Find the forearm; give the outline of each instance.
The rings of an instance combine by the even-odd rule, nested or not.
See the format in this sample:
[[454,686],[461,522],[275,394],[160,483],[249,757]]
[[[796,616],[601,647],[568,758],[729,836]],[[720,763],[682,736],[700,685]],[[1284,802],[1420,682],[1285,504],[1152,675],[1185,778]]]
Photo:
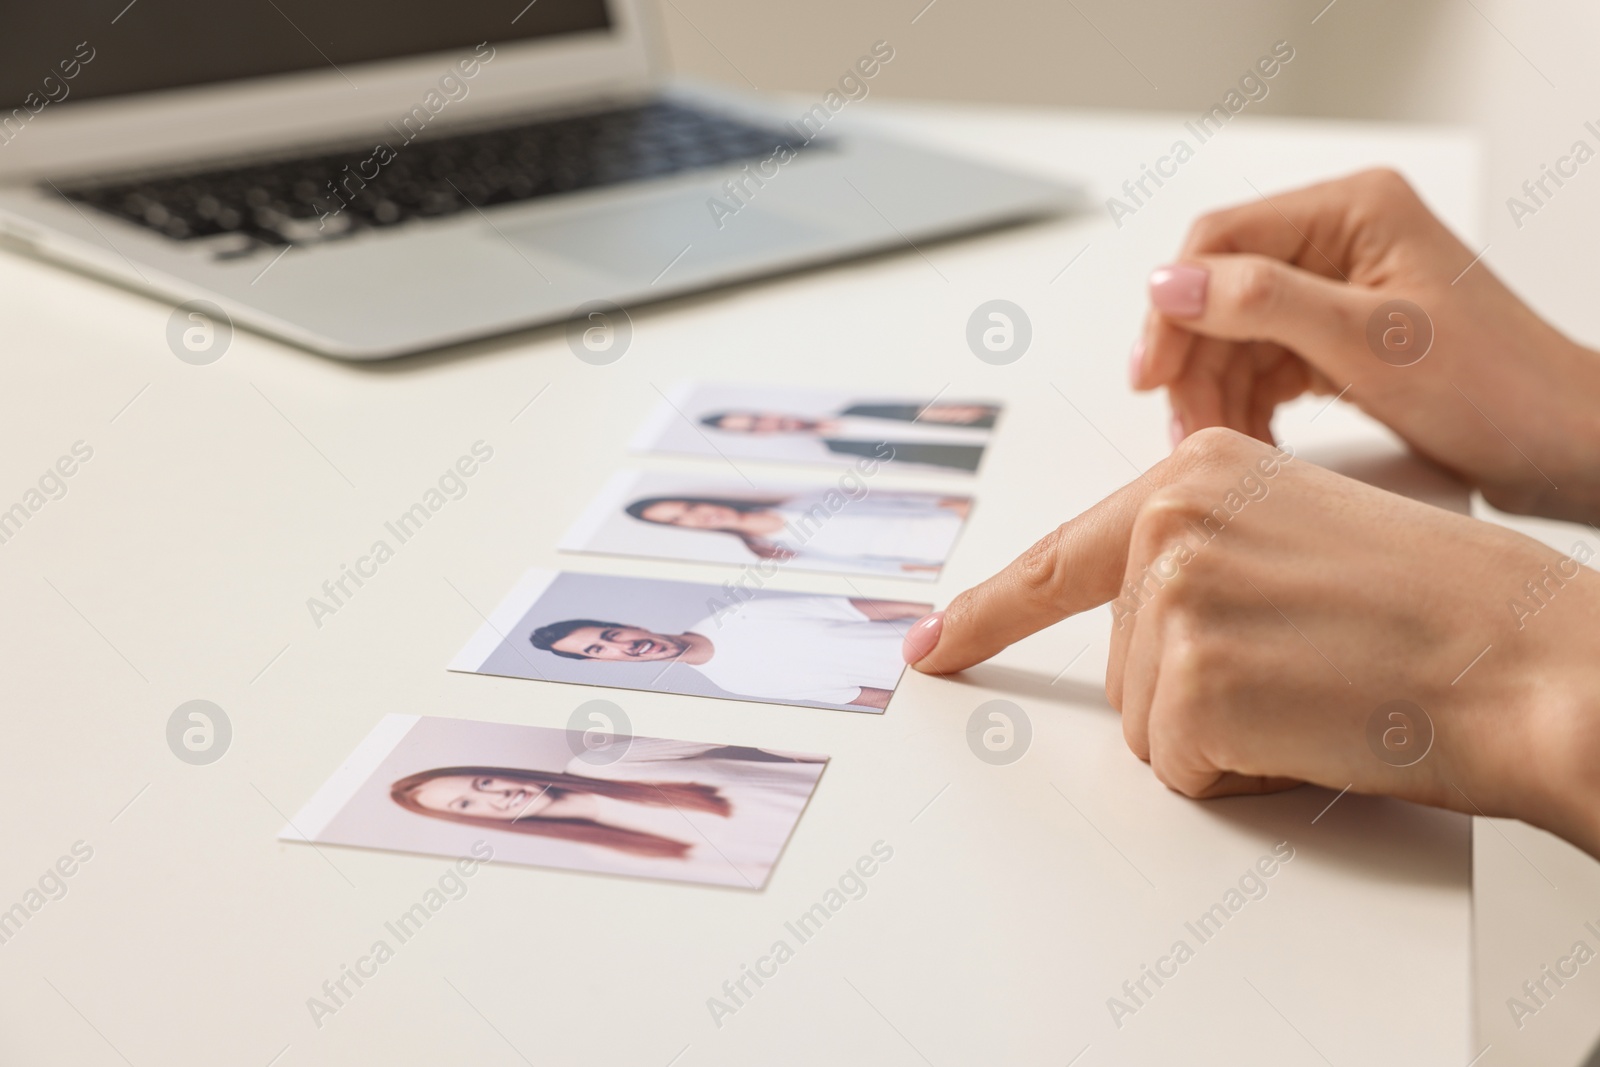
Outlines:
[[1544,348],[1545,358],[1518,366],[1517,377],[1504,383],[1509,394],[1524,406],[1542,412],[1536,422],[1521,428],[1495,426],[1484,439],[1492,445],[1502,440],[1502,462],[1476,481],[1487,503],[1507,513],[1600,525],[1600,353],[1578,344],[1545,327],[1551,336]]

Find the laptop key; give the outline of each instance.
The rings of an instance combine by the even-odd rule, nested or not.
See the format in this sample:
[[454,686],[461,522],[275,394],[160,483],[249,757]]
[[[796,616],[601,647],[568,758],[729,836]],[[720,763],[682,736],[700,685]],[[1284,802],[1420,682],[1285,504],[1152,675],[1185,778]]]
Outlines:
[[389,159],[382,164],[374,147],[136,180],[102,180],[61,186],[68,197],[180,241],[230,234],[274,245],[310,243],[421,218],[440,218],[464,211],[771,156],[790,135],[663,100],[642,105],[395,145],[385,141]]

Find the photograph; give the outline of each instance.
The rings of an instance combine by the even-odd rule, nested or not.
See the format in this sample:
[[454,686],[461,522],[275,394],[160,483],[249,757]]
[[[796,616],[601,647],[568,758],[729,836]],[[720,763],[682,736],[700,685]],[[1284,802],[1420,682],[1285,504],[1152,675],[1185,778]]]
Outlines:
[[826,756],[736,746],[436,717],[389,714],[278,835],[282,840],[341,845],[754,889],[763,888],[829,760]]
[[780,592],[764,589],[618,576],[530,570],[451,662],[451,671],[875,713],[885,710],[906,666],[901,649],[910,625],[933,610],[929,603],[845,596]]
[[663,472],[622,471],[615,474],[558,546],[565,552],[781,567],[797,570],[935,580],[954,547],[974,503],[971,496],[875,488],[852,471],[826,484],[761,483],[753,486],[736,478],[689,477]]
[[706,456],[736,464],[741,459],[838,466],[847,463],[868,474],[880,465],[975,474],[1003,409],[999,402],[951,396],[884,396],[876,392],[766,385],[690,382],[665,390],[663,402],[636,435],[633,447],[636,452]]

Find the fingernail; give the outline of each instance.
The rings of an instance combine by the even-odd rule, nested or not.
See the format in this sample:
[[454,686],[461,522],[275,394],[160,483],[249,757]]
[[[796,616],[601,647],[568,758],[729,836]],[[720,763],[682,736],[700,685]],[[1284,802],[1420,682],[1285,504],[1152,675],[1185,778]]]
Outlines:
[[902,653],[907,664],[915,664],[932,652],[939,642],[944,619],[944,611],[939,611],[925,616],[912,626],[904,639]]
[[1134,345],[1130,355],[1129,364],[1129,378],[1131,387],[1136,390],[1140,387],[1141,375],[1145,352],[1145,341],[1141,338]]
[[1175,448],[1183,441],[1186,435],[1184,429],[1183,422],[1178,414],[1173,413],[1170,420],[1169,433],[1172,447]]
[[1202,314],[1205,308],[1209,274],[1204,268],[1181,264],[1161,266],[1151,273],[1148,284],[1152,302],[1161,312],[1180,318],[1193,318]]

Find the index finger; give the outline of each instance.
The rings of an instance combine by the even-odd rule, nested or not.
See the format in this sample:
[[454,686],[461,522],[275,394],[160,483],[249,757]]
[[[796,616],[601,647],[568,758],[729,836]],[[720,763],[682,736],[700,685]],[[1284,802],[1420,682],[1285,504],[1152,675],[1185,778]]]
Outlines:
[[[1181,264],[1212,256],[1245,254],[1269,257],[1329,279],[1349,280],[1350,274],[1360,274],[1352,258],[1362,249],[1386,248],[1387,242],[1357,239],[1364,225],[1370,227],[1372,213],[1364,207],[1382,181],[1372,171],[1362,173],[1250,201],[1201,216],[1189,229],[1174,263]],[[1190,323],[1177,321],[1152,306],[1146,317],[1141,354],[1132,374],[1136,390],[1170,386],[1184,377],[1193,359],[1199,336]],[[1196,409],[1196,399],[1173,394],[1174,417],[1179,428],[1222,424],[1216,413]]]
[[[917,624],[907,642],[907,658],[918,671],[935,674],[955,673],[988,659],[1006,647],[1065,618],[1115,599],[1124,574],[1134,522],[1150,494],[1176,481],[1185,463],[1177,455],[1163,460],[1140,477],[1042,538],[1001,572],[957,596],[934,625],[930,617]],[[931,650],[922,647],[930,636],[936,641]],[[936,624],[937,634],[927,633]]]
[[[1218,256],[1261,255],[1330,281],[1367,283],[1385,256],[1391,255],[1403,231],[1414,230],[1428,212],[1401,176],[1381,168],[1255,200],[1203,216],[1190,229],[1175,263],[1191,263]],[[1135,388],[1146,389],[1172,385],[1185,377],[1197,349],[1196,326],[1152,308],[1146,319],[1142,357],[1134,372]],[[1180,393],[1173,394],[1174,413],[1185,428],[1223,423],[1215,411],[1196,410],[1197,400]],[[1290,349],[1303,358],[1316,352]]]
[[1399,210],[1402,200],[1414,200],[1416,196],[1401,177],[1392,171],[1377,169],[1258,198],[1202,217],[1189,230],[1178,260],[1213,254],[1254,254],[1272,257],[1326,277],[1345,280],[1359,268],[1357,259],[1382,255],[1392,242],[1392,232],[1405,223],[1406,213]]

